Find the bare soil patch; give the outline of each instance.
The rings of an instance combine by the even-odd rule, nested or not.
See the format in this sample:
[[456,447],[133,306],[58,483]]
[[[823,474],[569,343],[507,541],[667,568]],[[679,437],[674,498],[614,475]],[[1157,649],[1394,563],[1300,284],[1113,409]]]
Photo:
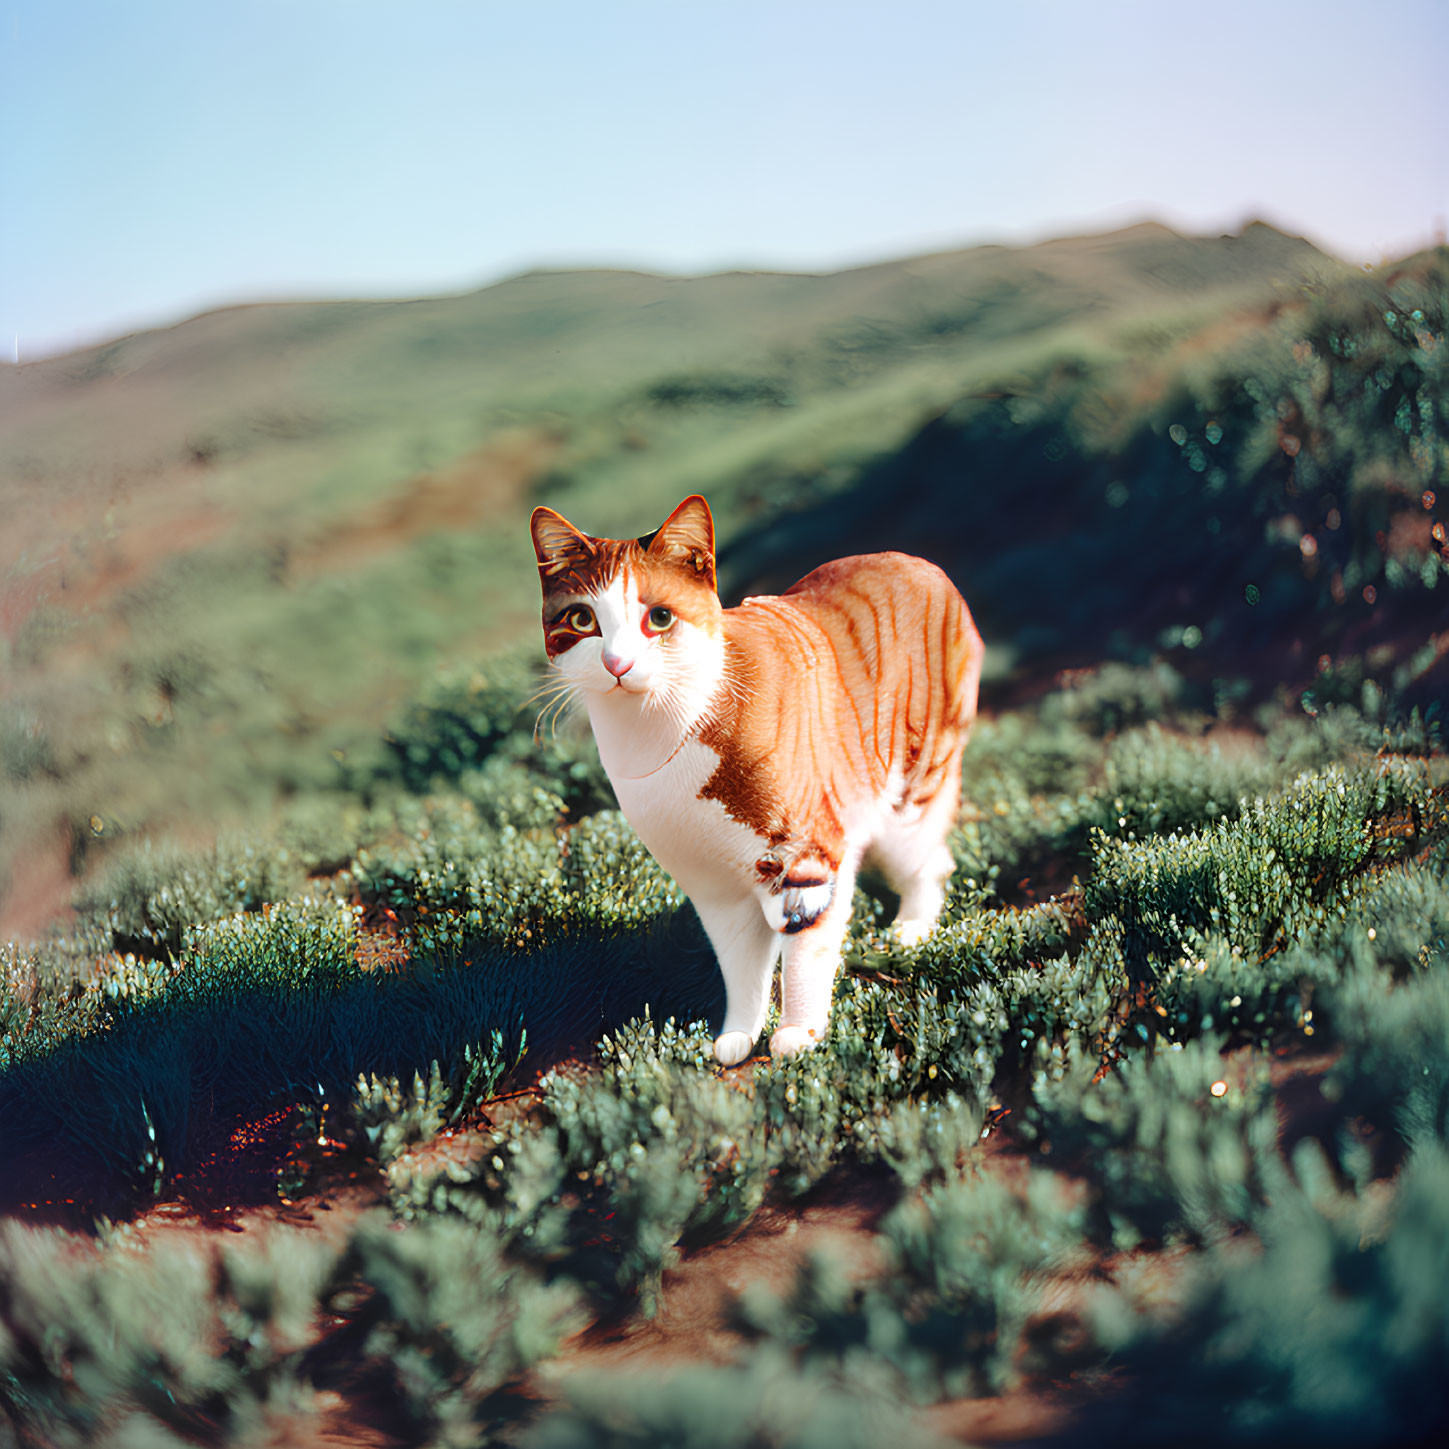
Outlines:
[[288,555],[288,577],[297,578],[352,570],[417,538],[445,531],[469,531],[521,507],[531,486],[558,454],[559,440],[535,430],[516,430],[441,468],[415,477],[395,493],[344,518]]

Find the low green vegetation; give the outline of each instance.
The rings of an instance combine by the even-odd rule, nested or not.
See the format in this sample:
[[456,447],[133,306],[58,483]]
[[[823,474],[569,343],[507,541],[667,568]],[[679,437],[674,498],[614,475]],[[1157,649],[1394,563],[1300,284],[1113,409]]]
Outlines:
[[[1361,705],[1286,717],[1260,737],[1225,734],[1191,708],[1184,683],[1163,669],[1082,678],[1035,709],[982,720],[968,760],[967,815],[953,839],[960,865],[942,928],[913,952],[888,934],[889,900],[861,889],[827,1045],[813,1055],[718,1073],[705,1020],[723,1005],[709,952],[688,908],[597,791],[573,747],[520,751],[517,730],[487,731],[513,684],[462,702],[447,679],[393,731],[399,758],[438,758],[468,717],[479,744],[432,773],[433,792],[374,806],[345,867],[306,883],[295,840],[239,844],[190,861],[142,851],[88,898],[78,936],[146,945],[80,969],[74,941],[13,955],[0,1086],[11,1191],[102,1223],[99,1250],[75,1260],[54,1253],[59,1228],[8,1226],[0,1317],[0,1396],[23,1443],[125,1442],[143,1431],[241,1444],[319,1411],[332,1393],[366,1396],[401,1443],[706,1443],[805,1443],[835,1431],[851,1444],[887,1426],[922,1443],[928,1406],[1048,1380],[1080,1387],[1083,1421],[1133,1441],[1122,1395],[1149,1395],[1153,1432],[1266,1442],[1310,1427],[1327,1442],[1418,1431],[1442,1409],[1443,1316],[1412,1265],[1437,1262],[1449,1097],[1449,821],[1436,731],[1416,716],[1388,729]],[[733,1304],[733,1361],[681,1367],[650,1393],[580,1372],[546,1413],[521,1383],[588,1320],[651,1312],[682,1257],[747,1229],[762,1207],[829,1199],[865,1180],[881,1201],[871,1273],[825,1251],[807,1255],[794,1281],[751,1285]],[[285,1110],[290,1120],[250,1177],[284,1200],[304,1199],[340,1168],[382,1174],[387,1200],[339,1238],[302,1234],[284,1250],[229,1246],[204,1264],[124,1253],[136,1209],[182,1193],[240,1123]],[[520,1061],[555,1065],[503,1120],[488,1105]],[[1312,1104],[1300,1124],[1274,1078],[1297,1070]],[[1033,903],[1020,881],[1050,861],[1064,888]],[[1175,1282],[1171,1296],[1145,1292],[1137,1266],[1156,1262]],[[291,878],[295,894],[260,909],[245,890]],[[176,900],[197,916],[172,948],[165,908]],[[369,960],[382,920],[397,959]],[[1344,1365],[1327,1399],[1317,1389],[1324,1365]],[[144,1305],[160,1291],[173,1307],[162,1323]],[[463,1125],[471,1151],[439,1149]],[[787,1380],[799,1395],[770,1417]],[[1115,1394],[1090,1389],[1110,1369]]]
[[974,386],[934,413],[908,441],[860,468],[772,489],[747,535],[731,540],[721,565],[728,587],[752,594],[791,583],[803,556],[829,558],[868,545],[928,554],[960,581],[988,640],[1011,644],[1013,664],[1028,673],[1114,658],[1142,665],[1166,657],[1218,714],[1287,687],[1311,709],[1356,696],[1368,676],[1428,704],[1449,610],[1444,584],[1445,486],[1449,478],[1449,350],[1449,249],[1439,248],[1374,274],[1305,285],[1290,304],[1209,332],[1166,351],[1103,352],[1076,341]]
[[[0,1446],[265,1444],[367,1431],[391,1445],[782,1446],[937,1443],[963,1400],[1051,1392],[1063,1443],[1416,1443],[1449,1418],[1449,1322],[1442,1302],[1449,1180],[1449,768],[1440,734],[1445,281],[1442,252],[1373,278],[1320,281],[1221,346],[1146,319],[1122,345],[1053,339],[963,396],[939,352],[996,325],[962,300],[751,363],[728,349],[665,373],[640,361],[613,433],[590,411],[550,482],[560,506],[600,499],[637,463],[643,482],[625,512],[676,500],[686,453],[719,485],[726,566],[743,583],[802,559],[902,542],[952,562],[1001,659],[967,755],[951,893],[938,931],[913,950],[891,935],[891,894],[867,873],[859,886],[828,1041],[814,1054],[718,1072],[708,1051],[723,989],[698,920],[621,819],[589,743],[566,727],[534,739],[534,649],[440,670],[343,745],[310,726],[288,737],[291,786],[272,814],[200,847],[122,829],[78,792],[65,808],[95,810],[72,921],[0,959]],[[859,1205],[861,1252],[809,1246],[772,1280],[731,1289],[710,1351],[627,1376],[577,1353],[668,1309],[674,1276],[770,1226],[845,1203]],[[0,761],[12,782],[59,798],[80,779],[24,701],[6,708]],[[850,391],[902,435],[888,457],[843,434],[827,468],[810,431]],[[201,749],[187,694],[208,676],[175,668],[166,729]],[[905,438],[900,367],[946,408]],[[247,1232],[199,1242],[163,1226],[173,1211]],[[247,752],[217,733],[224,776]],[[779,493],[752,495],[766,457]]]

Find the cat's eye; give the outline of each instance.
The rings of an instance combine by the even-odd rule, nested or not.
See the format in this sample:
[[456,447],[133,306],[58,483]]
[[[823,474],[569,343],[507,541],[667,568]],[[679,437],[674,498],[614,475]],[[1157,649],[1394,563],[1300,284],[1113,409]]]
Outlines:
[[661,633],[668,629],[674,622],[675,616],[671,610],[664,606],[655,606],[650,609],[648,616],[648,627],[656,633]]
[[567,612],[563,621],[568,628],[580,633],[587,633],[593,630],[595,626],[595,616],[593,610],[587,606],[577,606]]

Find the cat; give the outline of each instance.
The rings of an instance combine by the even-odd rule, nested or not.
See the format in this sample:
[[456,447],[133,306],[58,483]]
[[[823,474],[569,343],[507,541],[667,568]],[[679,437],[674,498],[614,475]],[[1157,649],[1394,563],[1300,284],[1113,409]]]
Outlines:
[[725,1068],[747,1058],[767,1021],[776,960],[783,957],[780,1024],[769,1042],[772,1055],[789,1055],[824,1040],[858,866],[869,857],[901,897],[895,929],[911,945],[926,936],[938,918],[954,862],[945,842],[959,805],[961,756],[976,710],[983,646],[966,605],[946,575],[932,563],[896,552],[859,556],[824,564],[777,597],[753,597],[725,610],[717,594],[713,519],[705,499],[692,494],[653,533],[632,541],[589,537],[546,506],[533,511],[531,529],[542,587],[544,643],[557,686],[585,704],[602,762],[627,821],[692,902],[716,953],[727,991],[726,1014],[713,1052]]

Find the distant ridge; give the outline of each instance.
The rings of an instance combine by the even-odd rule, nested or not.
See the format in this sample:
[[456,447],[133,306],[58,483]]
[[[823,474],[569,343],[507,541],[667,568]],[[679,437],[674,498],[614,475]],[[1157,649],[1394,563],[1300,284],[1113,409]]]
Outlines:
[[319,471],[346,469],[353,497],[380,496],[426,466],[464,457],[499,429],[529,419],[614,415],[661,386],[669,396],[739,395],[739,377],[764,378],[762,397],[820,400],[864,418],[875,408],[858,389],[891,390],[918,373],[929,395],[948,397],[962,366],[1071,329],[1107,340],[1114,330],[1189,310],[1208,318],[1300,296],[1303,286],[1352,270],[1310,243],[1254,221],[1238,236],[1186,237],[1155,221],[1122,229],[1019,246],[984,245],[878,262],[829,273],[735,271],[683,277],[619,269],[532,270],[465,293],[407,299],[262,302],[230,305],[48,359],[0,368],[0,501],[11,525],[0,547],[0,576],[25,543],[25,515],[67,504],[90,513],[110,490],[195,485],[188,468],[246,466],[255,498],[285,486],[295,503],[313,499]]
[[699,273],[679,273],[627,267],[533,267],[479,287],[441,293],[378,298],[255,299],[209,307],[173,322],[144,327],[57,353],[2,365],[1,373],[80,363],[110,349],[262,312],[284,314],[327,309],[384,309],[466,303],[502,291],[554,279],[599,278],[631,278],[664,284],[700,284],[741,278],[801,281],[841,280],[894,272],[922,265],[968,268],[973,260],[1004,255],[1021,257],[1074,251],[1111,252],[1135,246],[1161,244],[1209,245],[1223,241],[1275,246],[1284,261],[1300,261],[1309,254],[1333,265],[1343,265],[1304,238],[1287,233],[1260,219],[1253,219],[1238,232],[1212,237],[1181,233],[1156,220],[1146,220],[1105,232],[1075,233],[1030,243],[985,243],[858,264],[833,270],[801,270],[770,268],[735,268]]

